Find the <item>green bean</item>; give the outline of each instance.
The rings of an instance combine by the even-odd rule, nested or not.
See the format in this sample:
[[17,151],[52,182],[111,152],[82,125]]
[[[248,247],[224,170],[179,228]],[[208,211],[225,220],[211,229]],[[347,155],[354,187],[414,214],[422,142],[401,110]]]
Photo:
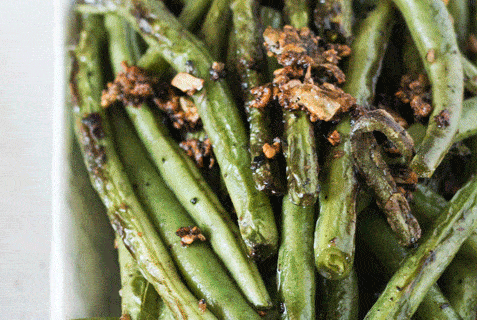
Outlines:
[[[356,211],[356,194],[359,186],[354,171],[349,137],[351,129],[350,116],[345,116],[335,129],[340,133],[342,143],[337,146],[333,147],[326,159],[324,174],[320,177],[323,188],[320,193],[320,214],[316,224],[314,249],[316,266],[323,276],[332,279],[337,279],[346,277],[352,269],[354,258]],[[366,106],[371,103],[381,63],[390,33],[383,30],[392,25],[392,9],[388,2],[382,1],[375,11],[371,13],[367,19],[363,21],[355,40],[351,47],[353,53],[350,58],[348,67],[349,73],[344,87],[344,91],[356,97],[358,104]]]
[[119,237],[116,237],[116,241],[118,253],[121,279],[121,288],[120,292],[121,298],[121,309],[123,315],[129,315],[131,319],[144,320],[157,320],[159,315],[160,308],[165,307],[163,302],[153,287],[142,275],[138,267],[136,262]]
[[[461,112],[463,92],[463,75],[459,52],[451,21],[443,1],[397,0],[393,0],[404,18],[419,52],[432,86],[434,107],[428,127],[426,136],[411,164],[411,168],[421,177],[430,177],[451,146],[453,138],[456,133]],[[440,125],[440,117],[446,118],[445,125]]]
[[341,42],[348,41],[352,35],[352,14],[353,16],[352,7],[352,0],[320,0],[316,2],[316,6],[314,10],[314,23],[320,32],[320,36],[332,42]]
[[[416,216],[424,229],[429,229],[434,221],[441,215],[448,203],[444,198],[422,184],[418,184],[416,190],[413,194],[413,199],[410,204],[412,211]],[[473,257],[473,259],[477,259],[477,233],[475,230],[470,237],[464,242],[459,252],[464,253]]]
[[149,214],[163,240],[169,249],[177,266],[188,286],[199,299],[205,299],[207,307],[217,316],[222,319],[261,319],[258,315],[247,303],[234,283],[210,248],[206,243],[194,243],[185,248],[181,244],[180,238],[176,235],[176,231],[183,227],[191,226],[195,224],[159,175],[151,162],[149,161],[138,137],[136,137],[131,124],[127,120],[126,115],[122,114],[120,109],[112,109],[110,113],[117,149],[126,172],[134,188],[136,194],[144,208]]
[[270,124],[267,108],[255,108],[251,106],[254,102],[256,97],[252,94],[251,89],[259,86],[264,83],[263,72],[260,67],[264,65],[264,53],[262,47],[263,40],[259,29],[258,4],[255,0],[237,0],[232,3],[233,27],[236,55],[236,70],[241,79],[241,86],[243,90],[245,103],[245,107],[250,129],[250,143],[249,147],[252,160],[253,176],[258,190],[264,190],[272,193],[279,193],[283,191],[281,184],[280,174],[277,161],[274,161],[265,157],[262,149],[265,143],[272,144],[272,136],[269,128]]
[[162,57],[158,51],[151,47],[138,59],[134,60],[137,61],[137,65],[141,65],[143,68],[152,72],[157,76],[160,77],[164,76],[168,76],[172,71],[168,63]]
[[187,30],[193,31],[196,29],[200,21],[203,17],[209,8],[211,4],[212,0],[195,0],[193,1],[188,1],[183,8],[178,18],[178,19]]
[[[260,19],[263,30],[270,26],[275,29],[280,29],[283,25],[283,21],[281,12],[272,8],[264,6],[260,6]],[[273,81],[273,72],[277,69],[281,68],[277,61],[274,57],[269,57],[267,54],[266,58],[267,64],[267,81],[269,82]]]
[[382,132],[394,145],[400,152],[406,163],[409,163],[414,153],[413,141],[405,129],[403,129],[385,110],[379,109],[367,113],[359,118],[356,122],[353,128],[350,136],[351,146],[351,150],[356,165],[366,180],[366,182],[375,192],[378,204],[386,214],[388,222],[396,233],[403,245],[407,246],[413,244],[420,238],[421,232],[418,222],[411,213],[409,205],[406,199],[402,193],[398,191],[397,186],[382,155],[373,133],[376,131]]
[[458,255],[453,260],[448,267],[441,278],[443,289],[447,296],[452,306],[459,314],[464,319],[475,319],[477,312],[477,269],[476,267],[477,261],[464,255]]
[[201,34],[203,35],[205,44],[207,45],[213,58],[219,61],[223,61],[223,53],[225,46],[228,27],[228,23],[231,17],[231,13],[230,6],[231,0],[213,0],[209,11],[201,28]]
[[359,26],[356,33],[356,37],[351,46],[352,52],[346,73],[346,80],[344,90],[353,95],[356,99],[358,104],[366,107],[370,107],[374,100],[376,83],[381,70],[382,61],[384,56],[392,29],[395,22],[394,17],[395,12],[389,0],[379,1],[378,5]]
[[[312,124],[308,115],[305,111],[291,111],[284,108],[283,113],[285,124],[284,135],[286,142],[286,147],[284,150],[287,166],[287,179],[289,199],[297,205],[304,206],[311,206],[316,202],[320,188],[318,177],[319,168],[318,161],[318,156],[316,150],[316,142]],[[296,1],[286,0],[284,9],[285,15],[285,19],[294,27],[298,29],[309,26],[309,15],[307,1],[303,0]]]
[[459,46],[461,50],[465,50],[467,43],[469,35],[470,9],[469,0],[453,0],[448,2],[447,7],[448,11],[452,17],[453,26],[457,37],[457,41]]
[[[345,142],[333,148],[327,158],[321,179],[323,188],[320,193],[320,214],[316,223],[314,242],[315,263],[318,270],[323,277],[334,280],[343,279],[350,273],[353,265],[355,244],[354,240],[356,225],[356,197],[358,185],[350,157],[350,147],[346,133],[350,130],[350,122],[345,120],[336,128]],[[344,153],[341,157],[334,156],[338,152]]]
[[312,248],[313,244],[313,236],[314,206],[308,206],[303,207],[293,204],[285,195],[283,203],[281,243],[278,256],[277,279],[279,295],[284,304],[284,310],[283,318],[288,319],[315,319],[315,289],[316,291],[314,261]]
[[308,6],[308,0],[284,0],[284,6],[283,10],[286,23],[298,29],[304,27],[308,27],[310,20],[310,9]]
[[249,249],[250,255],[264,259],[274,253],[277,248],[278,235],[271,206],[268,197],[256,189],[249,165],[251,160],[247,149],[248,141],[245,129],[230,92],[224,81],[214,81],[208,76],[213,60],[205,46],[181,26],[171,13],[169,13],[162,2],[158,1],[153,4],[146,0],[140,2],[131,0],[124,1],[114,0],[106,0],[99,4],[78,6],[78,10],[100,13],[111,11],[116,12],[125,18],[142,35],[146,42],[160,51],[165,59],[179,72],[191,71],[192,74],[204,80],[203,89],[192,96],[205,129],[212,143],[215,155],[238,217],[241,235]]
[[464,241],[470,236],[477,226],[477,176],[474,176],[469,182],[456,193],[444,211],[436,221],[433,230],[426,238],[415,252],[405,260],[400,268],[391,279],[377,301],[368,313],[365,319],[384,319],[404,317],[409,318],[415,311],[429,289],[439,277],[450,262]]
[[461,59],[463,69],[464,79],[464,84],[465,88],[474,94],[477,94],[477,67],[468,59],[464,56],[462,56]]
[[319,314],[318,319],[329,320],[349,320],[358,319],[358,281],[356,273],[353,269],[348,276],[341,280],[333,280],[323,279],[322,292],[322,303]]
[[[385,272],[388,276],[392,276],[400,267],[405,259],[411,255],[411,250],[405,248],[401,246],[390,228],[375,209],[369,208],[366,211],[361,213],[358,223],[358,235],[360,240],[364,242],[369,251],[372,251],[379,261]],[[422,320],[427,319],[431,320],[440,319],[459,319],[459,317],[452,307],[445,308],[441,308],[441,306],[449,305],[449,303],[435,283],[430,288],[425,297],[419,305],[416,312],[417,317]]]
[[[166,128],[146,104],[139,108],[127,107],[126,109],[137,131],[155,164],[168,185],[172,189],[183,205],[192,216],[201,230],[207,233],[212,246],[251,303],[258,307],[269,307],[271,303],[262,279],[254,262],[247,257],[247,250],[240,238],[240,234],[227,212],[220,203],[217,197],[202,177],[198,168],[183,152],[168,133]],[[108,14],[107,18],[109,35],[114,46],[110,48],[111,57],[113,68],[117,72],[122,61],[134,62],[129,52],[130,47],[124,41],[123,34],[124,30],[121,25],[118,17]]]
[[103,31],[102,20],[95,16],[85,16],[83,30],[80,35],[79,43],[75,51],[75,62],[71,78],[70,87],[72,91],[75,131],[92,184],[105,206],[112,226],[130,252],[134,256],[143,275],[154,287],[177,318],[212,319],[216,318],[208,311],[201,313],[198,307],[198,301],[182,282],[165,245],[156,233],[152,224],[134,194],[132,187],[116,154],[110,133],[107,120],[101,107],[100,100],[101,91],[103,86],[100,50],[100,43],[105,36]]

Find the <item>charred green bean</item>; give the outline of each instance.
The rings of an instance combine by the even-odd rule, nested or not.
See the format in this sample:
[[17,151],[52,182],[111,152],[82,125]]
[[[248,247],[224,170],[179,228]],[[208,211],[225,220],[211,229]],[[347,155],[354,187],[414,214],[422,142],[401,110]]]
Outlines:
[[[240,238],[240,234],[228,213],[223,207],[216,196],[201,175],[199,170],[192,160],[186,156],[169,134],[167,129],[152,111],[150,107],[144,104],[140,108],[126,107],[129,116],[156,166],[168,185],[172,189],[183,205],[192,216],[201,230],[208,234],[210,243],[251,303],[258,307],[269,307],[271,302],[255,263],[247,257],[247,250]],[[122,61],[133,63],[133,59],[129,51],[130,47],[123,40],[124,26],[121,25],[119,16],[107,15],[109,36],[114,44],[110,49],[110,53],[113,67],[117,74]]]
[[192,96],[197,108],[205,129],[212,143],[216,158],[239,219],[240,232],[252,256],[266,258],[275,252],[277,248],[278,234],[269,200],[265,195],[256,189],[249,165],[251,161],[247,148],[248,140],[244,126],[232,97],[230,91],[223,80],[215,81],[211,79],[209,73],[213,60],[205,46],[196,38],[186,31],[168,10],[162,2],[106,0],[102,4],[84,5],[82,10],[92,10],[98,12],[116,12],[125,18],[135,30],[139,32],[149,44],[161,52],[166,61],[179,72],[188,72],[192,68],[192,74],[204,81],[202,89]]
[[100,45],[105,36],[101,18],[93,16],[84,16],[84,27],[80,35],[80,39],[75,51],[75,58],[70,83],[74,114],[75,131],[92,184],[105,206],[112,226],[130,252],[134,256],[143,275],[154,287],[177,318],[212,319],[216,318],[208,311],[201,313],[198,307],[198,301],[183,283],[178,273],[164,243],[157,234],[152,223],[136,197],[122,165],[119,160],[114,147],[108,123],[100,103],[100,96],[103,85],[100,49]]

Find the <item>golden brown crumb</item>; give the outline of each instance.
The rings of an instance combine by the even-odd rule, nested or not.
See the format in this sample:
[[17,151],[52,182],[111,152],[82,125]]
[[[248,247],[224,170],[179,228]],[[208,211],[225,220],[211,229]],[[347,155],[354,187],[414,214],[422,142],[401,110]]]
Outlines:
[[273,88],[273,98],[277,100],[281,107],[291,110],[305,110],[310,116],[310,120],[314,122],[318,120],[329,121],[333,119],[338,115],[349,110],[357,102],[352,96],[343,92],[340,88],[334,85],[345,82],[345,75],[337,65],[341,58],[350,54],[350,49],[347,45],[325,43],[308,28],[296,29],[290,26],[285,26],[282,31],[269,27],[263,32],[264,44],[270,56],[275,56],[277,60],[283,67],[274,71]]
[[148,75],[145,70],[134,66],[129,66],[125,61],[122,64],[124,71],[119,73],[114,81],[108,84],[107,89],[103,91],[102,98],[102,106],[106,108],[117,101],[122,103],[126,106],[140,107],[143,103],[151,102],[155,104],[158,108],[166,113],[172,121],[174,128],[179,129],[185,127],[194,128],[200,123],[200,118],[197,112],[197,109],[192,101],[185,97],[180,97],[175,89],[168,84],[159,81],[159,79]]
[[442,110],[438,115],[434,117],[435,122],[436,120],[437,125],[439,128],[446,127],[450,125],[450,116],[448,110]]
[[215,158],[214,160],[212,146],[210,139],[208,138],[203,141],[198,139],[192,138],[184,141],[180,142],[179,146],[184,149],[189,157],[193,158],[199,167],[204,167],[204,159],[208,158],[209,162],[209,168],[212,168],[215,163]]
[[225,64],[221,62],[218,62],[214,61],[209,72],[211,77],[211,80],[215,81],[225,78],[226,74],[225,69]]
[[176,235],[180,237],[181,239],[181,245],[183,246],[187,246],[193,243],[195,240],[206,241],[206,237],[202,234],[200,229],[196,226],[192,227],[190,226],[188,227],[182,227],[180,228],[176,231]]
[[267,315],[267,312],[265,311],[259,310],[258,313],[261,317],[263,317]]
[[204,80],[193,76],[193,75],[187,73],[181,72],[180,72],[172,79],[171,84],[173,86],[184,92],[189,95],[193,95],[195,92],[199,91],[203,88],[204,82]]
[[421,119],[427,117],[432,111],[432,107],[430,103],[430,93],[431,89],[430,84],[426,76],[420,73],[415,80],[411,75],[404,75],[401,79],[400,87],[399,91],[395,95],[400,101],[404,103],[409,103],[413,111],[414,115],[417,119]]
[[122,66],[124,71],[119,73],[113,83],[108,83],[107,89],[102,92],[101,105],[106,108],[117,101],[121,102],[126,106],[131,106],[138,107],[149,99],[154,96],[155,92],[153,88],[162,85],[157,78],[149,77],[145,71],[135,66],[129,66],[126,62],[122,62]]
[[207,307],[206,301],[205,299],[201,299],[199,302],[199,309],[201,312],[205,312]]
[[338,131],[336,130],[335,130],[329,134],[327,138],[327,139],[333,147],[341,143],[341,137]]
[[279,141],[274,141],[272,145],[265,143],[262,148],[262,150],[265,156],[270,159],[275,157],[278,152],[280,152],[281,148],[281,142]]
[[256,87],[251,89],[251,94],[256,98],[251,102],[250,107],[254,108],[258,108],[261,109],[266,107],[269,103],[270,102],[272,97],[272,93],[271,84],[270,85],[269,83],[264,85]]

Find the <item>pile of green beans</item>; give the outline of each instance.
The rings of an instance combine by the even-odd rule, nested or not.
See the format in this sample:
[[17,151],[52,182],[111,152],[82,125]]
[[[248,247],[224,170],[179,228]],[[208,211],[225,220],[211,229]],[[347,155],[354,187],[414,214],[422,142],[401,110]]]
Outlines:
[[[477,100],[477,51],[468,44],[477,33],[477,7],[470,1],[414,0],[285,0],[278,2],[251,0],[80,0],[75,11],[80,17],[80,33],[72,55],[69,99],[76,139],[92,184],[101,199],[116,237],[121,283],[121,317],[87,319],[153,320],[181,319],[473,319],[477,317]],[[356,98],[356,105],[327,121],[312,122],[308,111],[283,108],[272,97],[265,108],[253,108],[258,100],[253,88],[268,88],[275,96],[274,71],[283,67],[271,53],[267,55],[263,33],[268,26],[279,30],[287,24],[305,34],[310,31],[320,37],[303,46],[307,52],[314,46],[327,50],[322,64],[301,66],[308,75],[291,81],[333,86],[332,76],[319,74],[339,48],[350,47],[351,55],[338,63],[346,78],[339,90]],[[101,106],[101,96],[125,65],[134,66],[165,83],[181,72],[200,79],[202,85],[193,92],[177,93],[196,107],[201,121],[193,133],[171,127],[167,115],[147,100],[137,104]],[[389,103],[399,86],[399,78],[382,72],[386,69],[399,76],[425,74],[431,85],[432,112],[428,119],[414,118],[402,103]],[[214,154],[216,168],[201,169],[179,146],[179,137],[209,138]],[[435,187],[447,171],[443,169],[456,147],[466,151],[469,165],[449,194]],[[182,242],[177,230],[198,227],[200,238],[187,245]],[[264,145],[281,142],[277,155],[267,156]],[[214,73],[213,65],[226,65],[225,73]],[[409,174],[409,182],[396,174],[396,168]],[[326,138],[335,130],[340,141],[336,143]],[[373,262],[372,273],[365,267]]]

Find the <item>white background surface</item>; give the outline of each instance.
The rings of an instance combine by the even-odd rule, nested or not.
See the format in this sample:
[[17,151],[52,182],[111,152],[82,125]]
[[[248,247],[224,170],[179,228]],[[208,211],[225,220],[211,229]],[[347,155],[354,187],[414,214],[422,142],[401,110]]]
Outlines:
[[0,259],[0,310],[2,319],[49,319],[49,262],[51,227],[51,169],[52,149],[54,58],[53,42],[54,10],[53,1],[33,0],[6,1],[1,0],[0,5],[1,18],[0,22]]

